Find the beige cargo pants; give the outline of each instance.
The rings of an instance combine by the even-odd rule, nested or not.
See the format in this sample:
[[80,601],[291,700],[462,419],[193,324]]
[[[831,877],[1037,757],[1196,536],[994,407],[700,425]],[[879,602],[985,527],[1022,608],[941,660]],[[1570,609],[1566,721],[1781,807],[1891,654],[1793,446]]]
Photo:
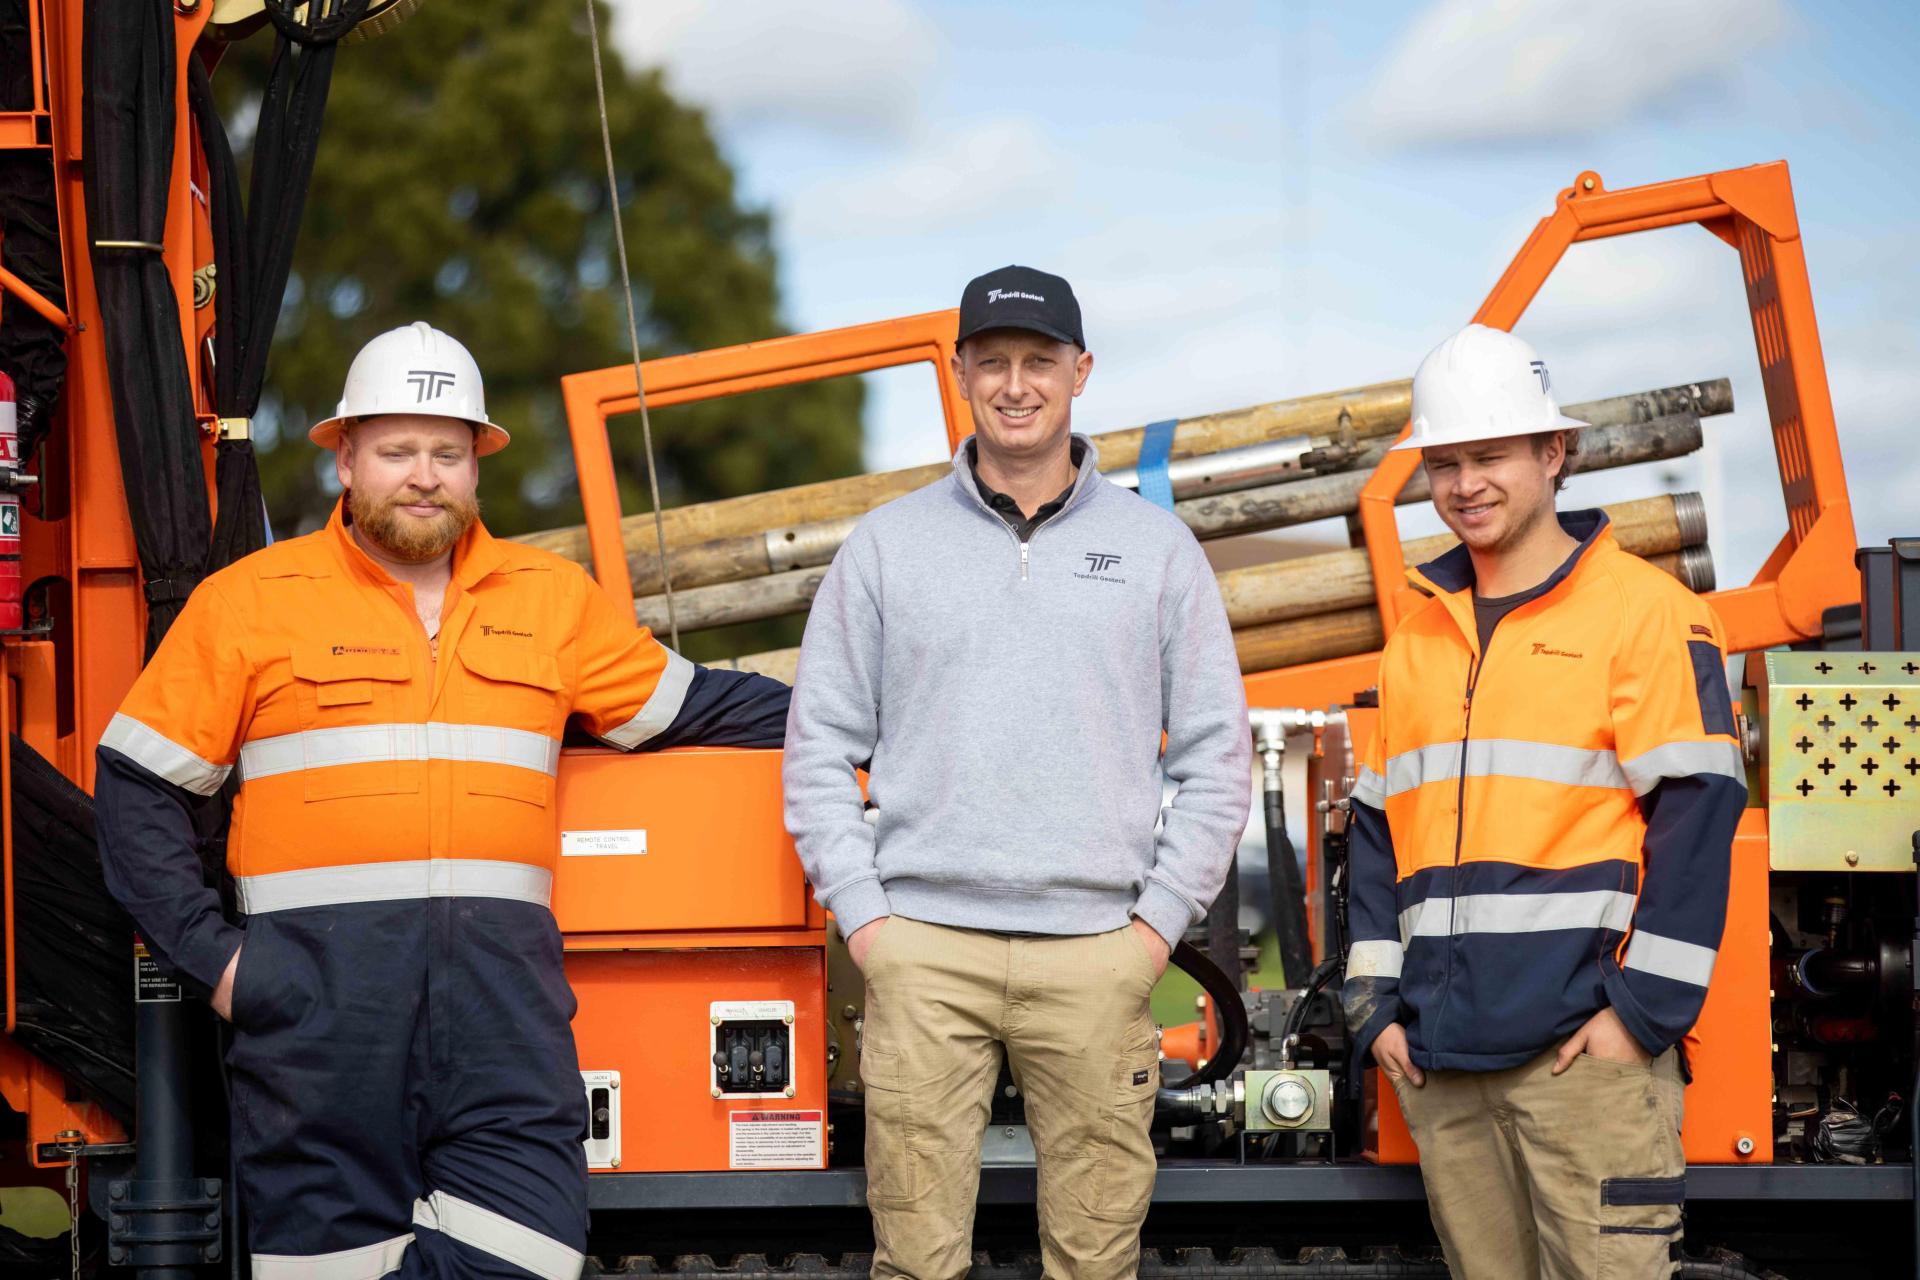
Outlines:
[[868,1200],[877,1238],[872,1277],[955,1280],[969,1271],[982,1140],[1003,1050],[1021,1091],[1037,1153],[1038,1207],[1044,1274],[1052,1280],[1102,1280],[1133,1277],[1157,1164],[1148,1132],[1159,1078],[1157,1038],[1147,1003],[1156,977],[1145,945],[1132,928],[1081,937],[1015,937],[947,927],[892,916],[868,951],[860,1071],[866,1094]]
[[1681,1238],[1685,1164],[1680,1139],[1683,1088],[1676,1055],[1671,1049],[1646,1067],[1580,1055],[1558,1078],[1553,1075],[1554,1051],[1519,1067],[1497,1072],[1429,1071],[1420,1089],[1398,1080],[1393,1086],[1417,1145],[1433,1221],[1455,1280],[1651,1280],[1676,1272],[1671,1250]]

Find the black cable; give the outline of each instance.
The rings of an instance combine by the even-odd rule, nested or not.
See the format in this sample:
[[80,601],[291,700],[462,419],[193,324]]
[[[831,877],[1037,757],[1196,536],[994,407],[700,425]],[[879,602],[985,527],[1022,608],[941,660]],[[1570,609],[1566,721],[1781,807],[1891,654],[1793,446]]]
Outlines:
[[1308,1007],[1335,975],[1341,971],[1344,965],[1344,957],[1336,952],[1320,963],[1314,970],[1304,991],[1289,1009],[1284,1023],[1280,1043],[1282,1052],[1291,1055],[1287,1047],[1291,1040],[1302,1028]]
[[1277,945],[1287,986],[1304,985],[1312,966],[1303,882],[1295,849],[1286,828],[1283,790],[1277,787],[1264,793],[1270,897]]
[[1248,1015],[1236,983],[1203,952],[1183,941],[1173,950],[1171,963],[1195,979],[1210,998],[1218,1013],[1221,1033],[1221,1047],[1181,1086],[1188,1089],[1226,1079],[1244,1058],[1250,1037]]

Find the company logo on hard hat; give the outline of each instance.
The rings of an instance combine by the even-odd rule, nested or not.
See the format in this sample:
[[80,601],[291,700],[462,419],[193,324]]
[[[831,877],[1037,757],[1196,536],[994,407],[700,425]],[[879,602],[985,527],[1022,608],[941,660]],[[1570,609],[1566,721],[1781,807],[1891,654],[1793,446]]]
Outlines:
[[407,382],[416,389],[416,404],[439,397],[452,387],[455,381],[455,376],[452,372],[432,370],[410,370],[407,377]]
[[1550,394],[1550,379],[1545,362],[1540,360],[1532,360],[1530,364],[1531,369],[1539,378],[1543,394]]

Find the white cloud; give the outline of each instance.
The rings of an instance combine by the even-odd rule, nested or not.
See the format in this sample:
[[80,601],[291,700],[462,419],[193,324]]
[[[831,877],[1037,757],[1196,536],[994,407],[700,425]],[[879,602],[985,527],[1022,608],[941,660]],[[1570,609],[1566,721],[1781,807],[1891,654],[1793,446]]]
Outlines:
[[1384,62],[1361,102],[1359,119],[1365,133],[1397,146],[1547,139],[1593,135],[1692,98],[1720,94],[1737,81],[1742,60],[1786,34],[1791,23],[1783,0],[1614,0],[1597,5],[1584,0],[1438,0],[1417,17]]
[[942,54],[938,32],[908,0],[764,0],[611,0],[613,42],[630,64],[663,67],[675,92],[713,111],[727,125],[744,129],[767,124],[799,125],[838,135],[887,138],[913,131],[921,116],[922,87]]
[[1045,207],[1058,198],[1070,170],[1037,120],[1018,115],[977,118],[951,129],[929,130],[869,168],[856,168],[817,182],[783,201],[783,229],[794,238],[814,246],[833,240],[859,239],[874,235],[922,237],[993,214],[1001,218]]

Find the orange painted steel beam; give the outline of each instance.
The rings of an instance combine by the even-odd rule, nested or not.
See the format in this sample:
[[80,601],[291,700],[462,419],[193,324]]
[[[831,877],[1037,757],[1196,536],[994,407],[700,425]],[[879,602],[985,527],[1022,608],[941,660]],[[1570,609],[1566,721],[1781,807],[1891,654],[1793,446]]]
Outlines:
[[[71,329],[71,323],[67,313],[12,272],[0,266],[0,289],[17,298],[51,324],[63,330]],[[0,149],[5,149],[4,139],[0,139]]]
[[[972,430],[969,416],[947,373],[957,331],[957,311],[949,310],[645,361],[640,367],[650,409],[924,362],[933,363],[950,449]],[[563,376],[562,389],[596,580],[624,608],[633,598],[620,531],[621,512],[607,424],[611,416],[638,411],[641,404],[631,364]]]

